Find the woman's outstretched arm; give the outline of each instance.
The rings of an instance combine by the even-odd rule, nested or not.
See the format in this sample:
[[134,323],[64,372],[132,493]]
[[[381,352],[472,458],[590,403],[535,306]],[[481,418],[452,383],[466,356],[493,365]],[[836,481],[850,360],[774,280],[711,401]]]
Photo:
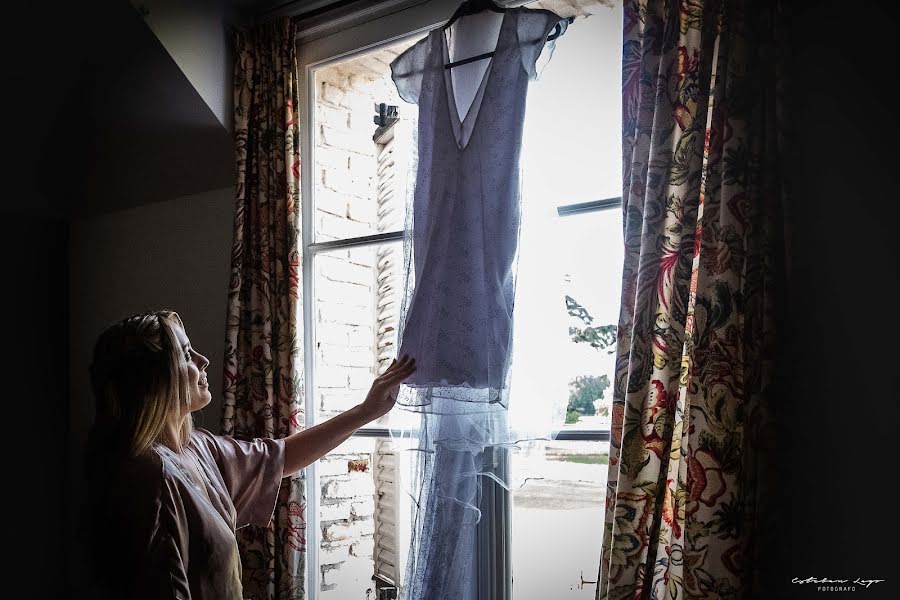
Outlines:
[[375,380],[364,401],[360,404],[325,422],[285,438],[284,476],[288,476],[299,471],[331,451],[351,436],[357,429],[387,413],[394,405],[396,398],[396,392],[401,382],[415,372],[415,360],[406,355],[393,362],[386,372]]

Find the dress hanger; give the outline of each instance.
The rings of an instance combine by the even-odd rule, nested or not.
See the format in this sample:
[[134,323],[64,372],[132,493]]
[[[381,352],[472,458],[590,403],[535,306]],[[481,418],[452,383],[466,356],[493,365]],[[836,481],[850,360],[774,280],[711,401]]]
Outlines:
[[[498,5],[492,0],[466,0],[457,9],[448,21],[442,27],[442,34],[455,22],[462,17],[475,14],[489,10],[498,13],[505,13],[507,9]],[[444,65],[444,69],[451,69],[455,67],[492,57],[495,52],[490,52],[457,61]],[[561,27],[558,23],[547,39],[549,41],[556,39],[563,33]],[[570,23],[574,20],[570,17],[566,19]]]

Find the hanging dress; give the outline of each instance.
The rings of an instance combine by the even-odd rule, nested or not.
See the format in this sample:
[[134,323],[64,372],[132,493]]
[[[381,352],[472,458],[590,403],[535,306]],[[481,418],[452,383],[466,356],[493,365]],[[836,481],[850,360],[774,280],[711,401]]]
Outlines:
[[[495,49],[468,111],[460,115],[451,70],[443,67],[451,62],[444,29],[438,28],[396,58],[390,68],[401,98],[419,106],[418,131],[418,163],[412,213],[407,229],[412,231],[412,291],[401,317],[400,352],[416,357],[417,371],[405,384],[414,387],[462,387],[494,391],[480,396],[490,403],[498,400],[506,379],[511,350],[515,272],[514,265],[520,225],[520,187],[519,164],[528,82],[537,77],[537,60],[550,33],[558,24],[563,31],[568,22],[549,10],[509,9],[502,16]],[[483,69],[469,69],[467,73],[480,73]]]
[[[549,34],[558,24],[563,31],[568,22],[550,11],[519,8],[503,12],[494,52],[485,70],[465,65],[456,77],[443,67],[452,61],[443,28],[438,28],[397,57],[390,67],[401,98],[419,105],[415,191],[407,213],[405,248],[406,295],[402,304],[399,352],[416,358],[417,371],[401,387],[398,405],[421,416],[411,436],[417,446],[410,491],[416,509],[403,587],[404,600],[469,600],[477,596],[473,583],[478,560],[494,564],[476,549],[476,526],[481,517],[481,488],[487,477],[506,487],[505,475],[492,449],[512,442],[507,417],[516,257],[520,225],[520,188],[519,163],[528,83],[538,75],[536,64]],[[459,108],[453,79],[482,74],[479,81],[466,81],[475,98],[464,114]]]

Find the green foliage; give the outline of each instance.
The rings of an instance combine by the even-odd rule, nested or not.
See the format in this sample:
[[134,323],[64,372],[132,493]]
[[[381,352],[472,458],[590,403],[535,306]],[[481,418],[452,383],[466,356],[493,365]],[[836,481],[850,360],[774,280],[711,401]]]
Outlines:
[[587,454],[583,455],[571,454],[551,457],[552,460],[577,463],[580,464],[608,464],[608,454]]
[[577,422],[581,415],[578,411],[572,410],[568,410],[567,413],[565,423],[568,424],[573,424]]
[[578,343],[586,343],[597,350],[609,348],[608,353],[613,353],[615,349],[617,327],[612,324],[597,326],[593,326],[593,318],[587,309],[570,296],[566,295],[565,298],[567,311],[569,315],[580,321],[583,326],[569,326],[569,333],[573,342]]
[[607,375],[597,376],[587,375],[589,376],[579,376],[570,383],[570,394],[567,411],[576,411],[583,415],[593,415],[596,413],[594,405],[595,401],[603,397],[604,391],[610,386]]

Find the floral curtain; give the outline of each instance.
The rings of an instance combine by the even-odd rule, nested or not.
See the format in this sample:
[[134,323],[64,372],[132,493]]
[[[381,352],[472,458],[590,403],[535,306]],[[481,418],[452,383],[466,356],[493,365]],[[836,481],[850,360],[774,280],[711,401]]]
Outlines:
[[[234,104],[237,172],[235,221],[226,333],[224,433],[243,440],[262,436],[283,438],[304,426],[300,305],[300,264],[298,237],[300,231],[298,97],[293,24],[287,18],[235,36]],[[283,482],[274,518],[268,528],[246,527],[238,531],[245,597],[260,599],[298,599],[304,596],[305,554],[305,502],[303,477],[299,474]]]
[[779,0],[626,0],[624,10],[623,67],[623,199],[625,260],[612,419],[612,438],[598,599],[735,598],[761,594],[762,578],[754,570],[770,536],[765,503],[772,457],[771,405],[776,314],[782,305],[784,245],[780,159],[783,149],[780,130],[782,37]]

